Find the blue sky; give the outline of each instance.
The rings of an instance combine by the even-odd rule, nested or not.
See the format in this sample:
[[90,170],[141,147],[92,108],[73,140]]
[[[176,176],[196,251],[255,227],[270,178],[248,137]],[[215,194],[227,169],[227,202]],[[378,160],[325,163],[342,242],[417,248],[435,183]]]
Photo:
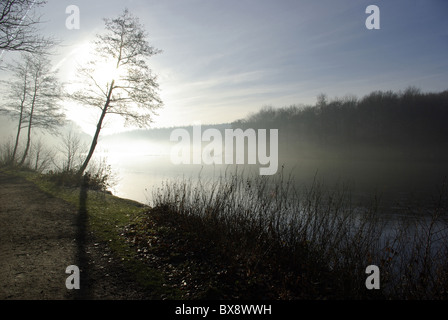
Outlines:
[[[81,46],[103,30],[103,17],[116,17],[126,7],[141,20],[149,34],[150,43],[164,52],[150,59],[152,70],[158,75],[164,107],[155,119],[154,126],[172,126],[198,123],[222,123],[242,118],[266,105],[280,107],[296,104],[312,104],[321,92],[331,97],[342,97],[349,94],[360,97],[375,90],[402,90],[413,85],[425,91],[440,91],[448,89],[448,18],[448,2],[444,0],[304,0],[154,0],[102,1],[50,0],[41,11],[46,22],[42,30],[62,40],[62,44],[54,58],[54,63],[60,67],[60,74],[65,82],[73,77],[74,62]],[[369,30],[365,27],[366,7],[373,4],[380,8],[380,30]],[[68,30],[65,26],[66,15],[65,8],[69,5],[77,5],[80,10],[80,30]],[[97,120],[86,121],[88,114],[75,105],[68,114],[89,132]],[[110,125],[109,132],[123,129],[118,122]]]

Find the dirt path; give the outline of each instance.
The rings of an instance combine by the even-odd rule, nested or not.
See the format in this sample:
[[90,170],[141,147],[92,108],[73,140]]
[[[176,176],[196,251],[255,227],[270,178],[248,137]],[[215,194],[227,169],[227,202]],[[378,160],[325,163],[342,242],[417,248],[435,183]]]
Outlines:
[[[145,295],[115,260],[105,244],[96,242],[92,234],[87,233],[83,227],[81,213],[67,203],[41,191],[33,184],[21,178],[0,172],[0,300],[11,299],[17,300],[96,299],[145,299]],[[68,265],[77,265],[81,270],[80,290],[67,290],[65,283],[68,276],[65,272]]]

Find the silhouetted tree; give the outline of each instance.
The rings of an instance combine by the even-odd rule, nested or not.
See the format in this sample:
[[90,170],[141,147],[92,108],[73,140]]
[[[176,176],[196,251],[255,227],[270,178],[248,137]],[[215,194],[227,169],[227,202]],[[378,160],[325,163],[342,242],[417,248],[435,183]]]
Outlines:
[[27,127],[27,137],[25,149],[21,160],[19,164],[23,164],[28,154],[31,143],[31,133],[33,128],[40,128],[53,133],[57,133],[57,127],[63,124],[65,117],[61,110],[59,103],[62,93],[62,88],[56,76],[56,71],[52,71],[50,62],[44,55],[22,54],[22,62],[17,62],[10,67],[12,71],[12,78],[6,83],[8,91],[4,105],[2,110],[11,116],[18,119],[18,126],[15,145],[12,160],[14,161],[20,136],[21,130]]
[[[157,93],[158,86],[156,77],[148,66],[147,59],[161,51],[149,45],[146,32],[137,18],[126,9],[120,16],[114,19],[105,19],[106,33],[97,36],[95,43],[95,57],[89,64],[80,68],[78,72],[85,85],[71,95],[72,99],[82,104],[100,109],[100,114],[89,152],[78,173],[83,174],[94,152],[105,117],[109,114],[115,114],[124,118],[127,124],[133,124],[143,127],[150,124],[155,110],[163,105]],[[100,80],[104,76],[95,74],[100,65],[108,64],[110,79],[103,85]]]
[[18,124],[15,142],[11,158],[14,163],[18,147],[21,131],[25,127],[25,109],[28,96],[28,92],[30,85],[30,65],[28,60],[23,63],[9,66],[13,74],[11,80],[7,82],[5,80],[2,84],[7,85],[8,91],[6,101],[0,109],[0,111],[5,112],[18,119]]
[[85,151],[86,147],[82,142],[80,137],[72,130],[62,137],[62,144],[60,150],[66,158],[62,162],[61,170],[65,172],[69,172],[74,169],[82,163],[82,158],[81,153]]
[[44,5],[47,1],[37,0],[1,0],[0,5],[0,61],[4,51],[19,51],[33,53],[45,53],[49,47],[53,45],[55,41],[47,37],[42,36],[38,34],[38,26],[41,22],[34,9]]

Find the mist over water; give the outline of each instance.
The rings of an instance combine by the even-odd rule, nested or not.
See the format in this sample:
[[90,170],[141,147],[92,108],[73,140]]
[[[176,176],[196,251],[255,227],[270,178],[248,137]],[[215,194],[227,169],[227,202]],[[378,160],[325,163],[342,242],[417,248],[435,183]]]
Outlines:
[[[300,157],[298,151],[298,156],[292,159],[279,156],[279,167],[276,175],[282,174],[286,177],[291,177],[298,188],[310,186],[316,179],[329,188],[347,187],[354,201],[370,203],[375,196],[380,200],[384,206],[412,208],[417,202],[423,203],[437,197],[437,193],[448,173],[444,163],[435,162],[413,162],[369,160],[361,159],[344,160],[307,157]],[[148,141],[123,141],[119,143],[107,142],[102,145],[105,151],[96,155],[105,158],[112,167],[116,175],[116,184],[112,190],[115,195],[145,203],[151,200],[152,191],[163,183],[172,180],[187,179],[209,181],[236,172],[247,177],[258,174],[259,165],[173,164],[170,157],[170,151],[175,143],[146,140]]]

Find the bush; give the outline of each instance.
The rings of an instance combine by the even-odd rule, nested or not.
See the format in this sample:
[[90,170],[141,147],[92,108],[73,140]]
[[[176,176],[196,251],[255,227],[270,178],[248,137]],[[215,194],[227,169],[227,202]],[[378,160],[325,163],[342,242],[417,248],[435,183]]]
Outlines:
[[78,173],[78,169],[74,168],[69,170],[50,170],[45,176],[51,181],[61,186],[70,187],[81,187],[86,182],[89,189],[106,192],[115,184],[115,176],[110,165],[107,164],[105,159],[100,160],[102,161],[93,162],[88,168],[84,176],[80,177]]
[[[214,182],[183,180],[166,183],[154,191],[153,212],[164,212],[172,221],[176,221],[175,233],[192,238],[187,242],[191,247],[191,239],[199,241],[198,250],[216,258],[214,270],[227,277],[222,285],[230,291],[241,293],[245,287],[250,298],[276,298],[283,299],[306,298],[414,298],[446,298],[448,286],[446,274],[448,264],[446,240],[446,222],[441,221],[440,208],[445,208],[444,217],[446,217],[446,207],[442,206],[435,208],[438,215],[426,220],[399,226],[396,234],[386,234],[376,203],[362,210],[353,206],[348,190],[342,186],[330,189],[326,188],[316,180],[311,186],[299,192],[291,178],[285,179],[282,173],[272,179],[259,176],[246,178],[236,173],[224,177]],[[381,269],[381,290],[367,290],[365,285],[366,277],[366,267],[373,264]],[[201,253],[202,264],[207,258]],[[440,245],[434,250],[436,243]]]
[[41,140],[37,140],[37,142],[32,144],[28,155],[23,163],[19,165],[18,160],[23,152],[22,148],[19,143],[14,158],[14,143],[12,137],[0,146],[0,166],[19,167],[23,170],[35,171],[41,173],[49,170],[54,162],[55,154],[51,149],[47,148]]
[[8,140],[0,145],[0,166],[2,167],[7,166],[12,164],[12,158],[14,147],[12,140]]

